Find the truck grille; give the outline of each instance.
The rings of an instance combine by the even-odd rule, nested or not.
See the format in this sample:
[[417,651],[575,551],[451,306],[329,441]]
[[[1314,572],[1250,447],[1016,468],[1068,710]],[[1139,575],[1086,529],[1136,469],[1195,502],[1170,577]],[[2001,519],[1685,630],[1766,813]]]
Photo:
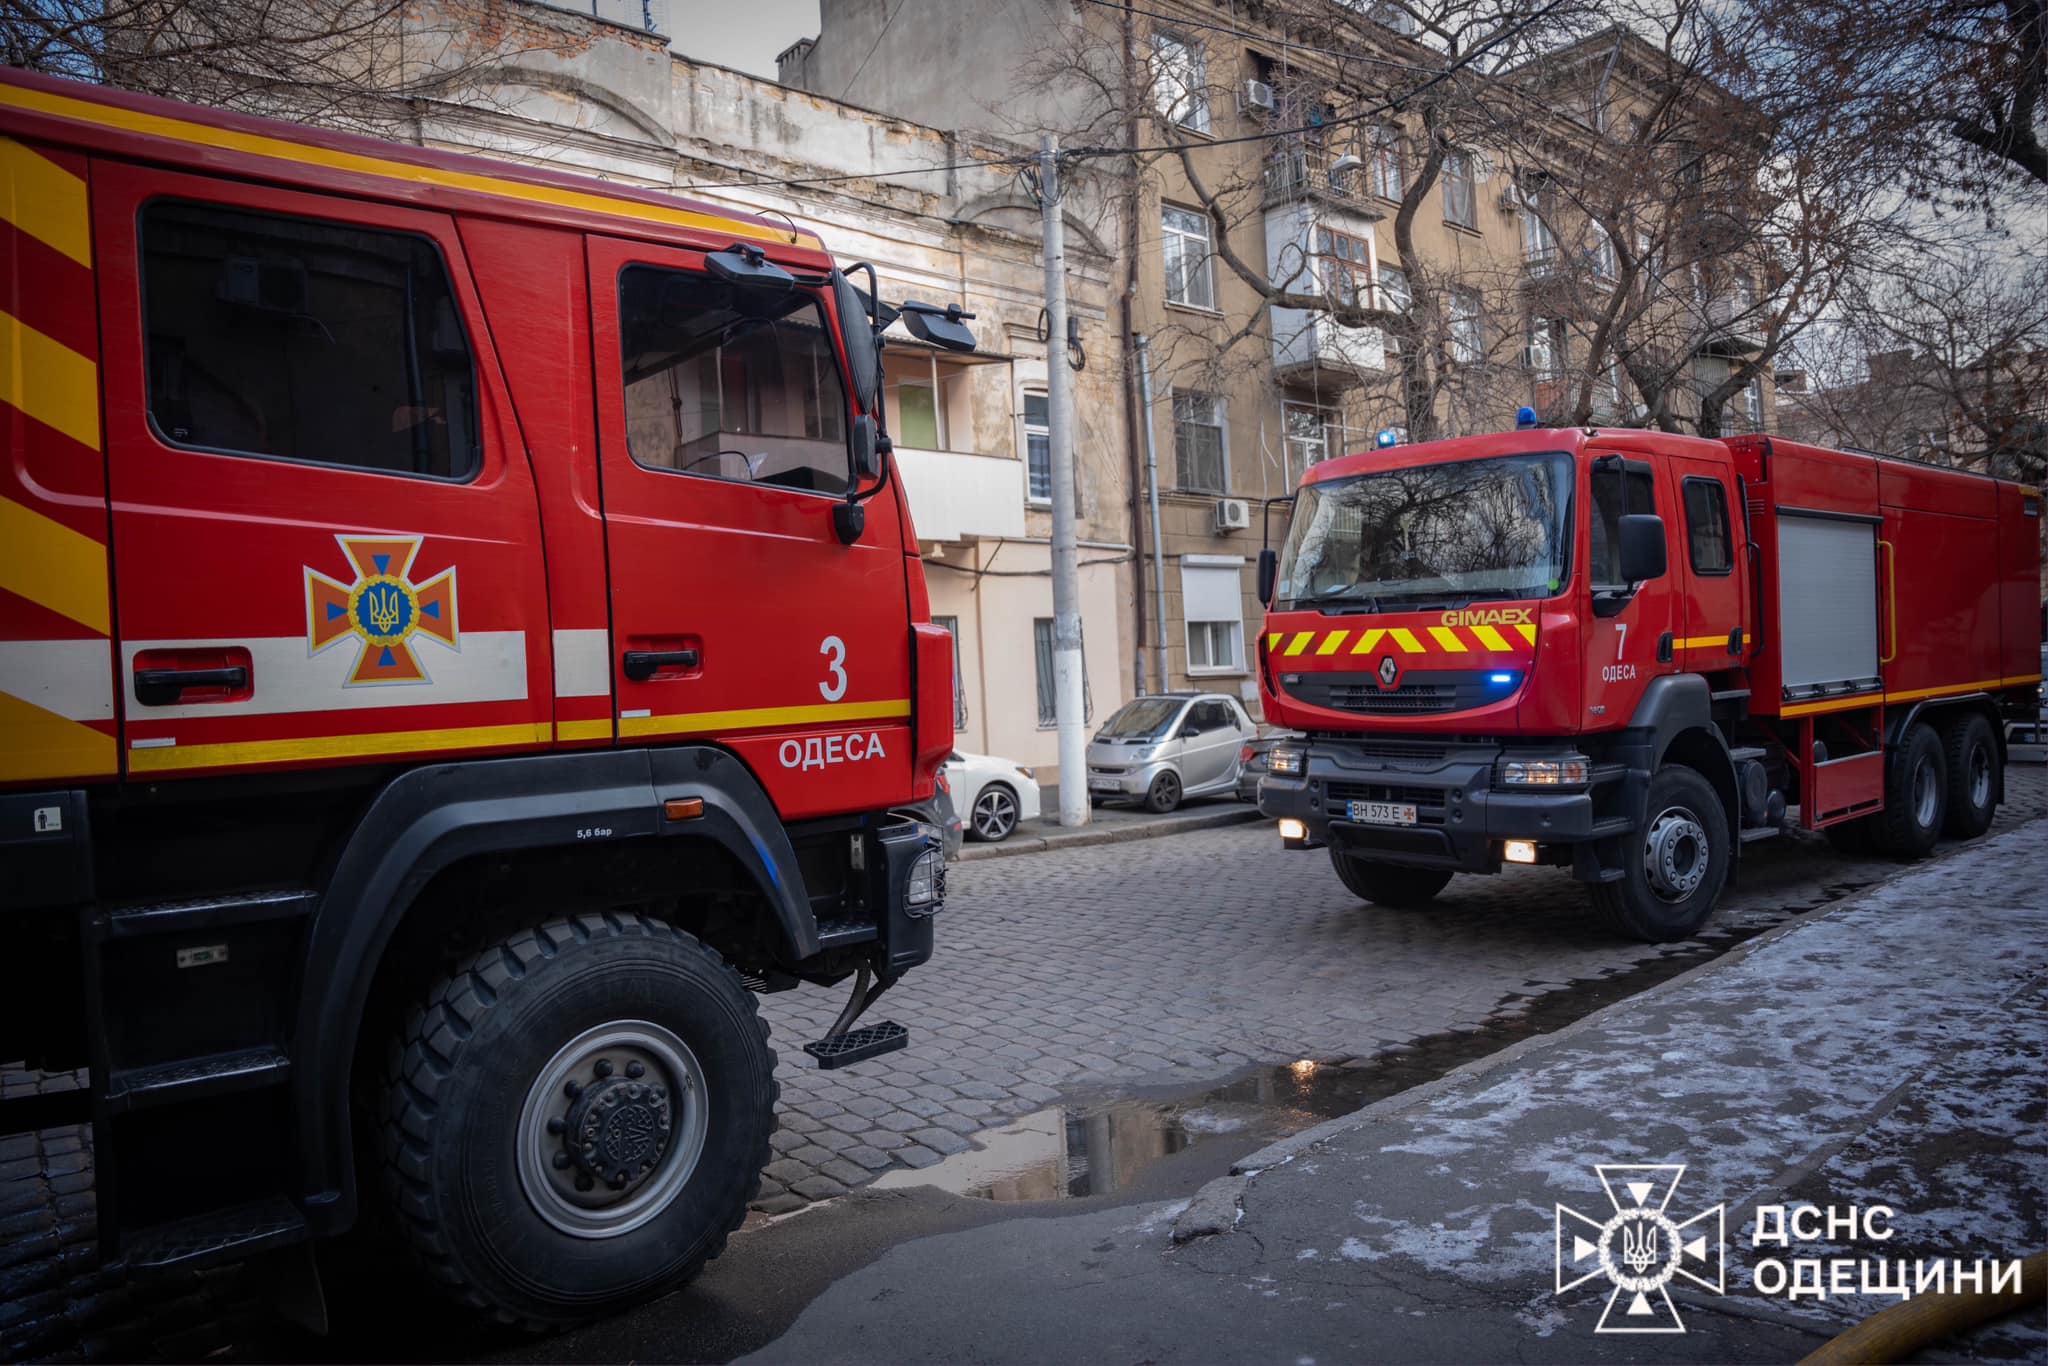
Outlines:
[[1474,671],[1409,672],[1394,689],[1382,688],[1373,675],[1360,673],[1303,674],[1287,685],[1288,691],[1304,703],[1362,715],[1425,715],[1473,709],[1492,699],[1484,674]]
[[1347,802],[1361,801],[1409,804],[1417,807],[1418,822],[1427,825],[1441,825],[1445,819],[1445,789],[1407,785],[1332,781],[1326,785],[1327,808],[1340,817]]

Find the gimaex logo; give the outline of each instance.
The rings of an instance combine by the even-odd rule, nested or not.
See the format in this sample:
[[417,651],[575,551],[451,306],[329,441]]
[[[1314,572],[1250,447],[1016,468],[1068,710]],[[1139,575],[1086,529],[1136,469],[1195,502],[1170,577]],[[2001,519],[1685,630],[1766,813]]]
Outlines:
[[[1685,1329],[1667,1288],[1678,1276],[1717,1294],[1725,1293],[1725,1205],[1719,1204],[1680,1223],[1673,1220],[1668,1211],[1685,1169],[1685,1165],[1599,1165],[1594,1167],[1614,1212],[1598,1221],[1560,1203],[1555,1206],[1556,1292],[1561,1295],[1603,1275],[1615,1286],[1594,1330],[1599,1333],[1683,1333]],[[1619,1316],[1615,1307],[1627,1299]]]

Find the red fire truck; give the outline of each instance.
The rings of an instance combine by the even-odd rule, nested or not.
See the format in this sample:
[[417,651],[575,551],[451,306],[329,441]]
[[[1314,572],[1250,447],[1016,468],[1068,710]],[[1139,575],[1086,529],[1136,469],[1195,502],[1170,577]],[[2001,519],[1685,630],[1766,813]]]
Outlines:
[[1617,931],[1652,941],[1688,937],[1706,920],[1750,842],[1781,832],[1789,810],[1842,847],[1920,858],[1943,835],[1982,835],[2003,795],[2004,716],[2029,710],[2040,675],[2037,612],[2041,498],[2037,490],[1989,477],[1752,436],[1722,442],[1634,430],[1528,430],[1359,453],[1314,467],[1298,492],[1284,549],[1261,554],[1259,593],[1269,608],[1258,659],[1267,718],[1307,736],[1273,751],[1259,802],[1290,848],[1327,848],[1340,880],[1359,897],[1393,907],[1426,903],[1457,873],[1497,873],[1504,862],[1566,867]]
[[[808,230],[649,192],[8,73],[0,76],[0,238],[7,260],[0,388],[8,457],[0,469],[0,1063],[90,1080],[0,1102],[0,1133],[91,1123],[100,1253],[138,1271],[248,1255],[349,1229],[367,1198],[437,1283],[500,1319],[544,1326],[583,1319],[676,1285],[719,1251],[758,1186],[778,1093],[755,993],[854,979],[853,999],[812,1055],[830,1067],[903,1045],[902,1026],[854,1024],[885,987],[928,958],[944,885],[939,830],[895,813],[927,800],[952,738],[950,638],[931,624],[915,536],[879,421],[879,329],[899,314],[852,284]],[[920,337],[972,346],[958,314],[905,304]]]

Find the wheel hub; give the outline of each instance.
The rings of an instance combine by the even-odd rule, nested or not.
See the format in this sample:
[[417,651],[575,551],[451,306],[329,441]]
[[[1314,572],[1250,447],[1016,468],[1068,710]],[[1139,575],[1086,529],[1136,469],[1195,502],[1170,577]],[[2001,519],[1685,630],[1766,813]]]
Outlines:
[[1691,895],[1706,877],[1710,853],[1706,831],[1695,815],[1685,808],[1668,808],[1652,821],[1645,843],[1645,867],[1653,891],[1665,901],[1680,901]]
[[564,1122],[564,1146],[576,1168],[613,1189],[622,1189],[629,1181],[649,1173],[665,1153],[673,1126],[667,1087],[615,1074],[585,1088],[572,1105]]

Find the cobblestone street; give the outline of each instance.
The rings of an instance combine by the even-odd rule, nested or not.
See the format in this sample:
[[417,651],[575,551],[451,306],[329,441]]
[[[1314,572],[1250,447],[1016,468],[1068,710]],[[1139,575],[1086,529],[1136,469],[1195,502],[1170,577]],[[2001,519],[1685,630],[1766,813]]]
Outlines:
[[[895,1166],[922,1168],[969,1146],[968,1135],[1078,1089],[1209,1083],[1255,1063],[1369,1057],[1438,1033],[1479,1027],[1504,1008],[1671,954],[1697,955],[1700,943],[1654,946],[1616,940],[1588,911],[1582,889],[1553,868],[1456,879],[1430,908],[1400,912],[1361,904],[1339,885],[1325,854],[1284,852],[1267,823],[955,865],[934,959],[877,1003],[871,1018],[896,1018],[912,1031],[908,1050],[835,1072],[818,1072],[799,1046],[825,1032],[841,1004],[839,993],[808,988],[763,1002],[781,1055],[782,1123],[757,1207],[774,1214],[841,1193]],[[1846,859],[1817,837],[1795,836],[1749,846],[1736,887],[1709,924],[1708,942],[1744,936],[1888,877],[1902,866],[1882,859]],[[1995,831],[2048,812],[2048,782],[2039,766],[2014,765]]]

